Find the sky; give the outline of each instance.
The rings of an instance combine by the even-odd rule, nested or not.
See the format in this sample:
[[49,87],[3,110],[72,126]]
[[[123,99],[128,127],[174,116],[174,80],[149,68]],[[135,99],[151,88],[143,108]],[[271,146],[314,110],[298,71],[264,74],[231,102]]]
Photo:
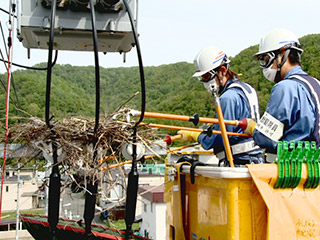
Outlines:
[[[299,38],[309,34],[320,34],[320,0],[226,0],[222,1],[210,0],[138,0],[138,32],[143,64],[145,66],[156,66],[184,61],[191,63],[198,52],[203,48],[209,46],[215,46],[224,50],[228,55],[233,57],[243,50],[260,42],[261,37],[275,28],[285,28],[291,30]],[[13,62],[29,66],[42,62],[48,62],[47,50],[31,49],[31,59],[27,59],[27,51],[15,36],[13,44]],[[126,63],[123,63],[123,56],[118,53],[99,54],[100,66],[107,68],[138,66],[136,47],[126,54]],[[94,52],[59,51],[58,64],[69,64],[79,66],[94,65]],[[0,17],[6,36],[8,32],[6,25],[8,18],[7,14],[0,12]],[[0,0],[0,7],[7,10],[9,0]],[[5,72],[4,64],[0,63],[0,74]],[[4,51],[2,36],[0,36],[0,48]],[[13,70],[18,69],[14,66]]]

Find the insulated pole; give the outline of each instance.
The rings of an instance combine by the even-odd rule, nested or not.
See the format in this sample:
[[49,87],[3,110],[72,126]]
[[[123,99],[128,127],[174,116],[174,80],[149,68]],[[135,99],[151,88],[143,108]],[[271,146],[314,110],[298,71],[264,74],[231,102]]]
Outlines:
[[20,184],[20,163],[18,163],[17,168],[18,168],[17,171],[17,183],[18,181],[17,186],[17,202],[16,219],[16,240],[20,239],[19,238],[19,219],[20,213],[19,209],[20,195],[20,190],[19,192]]
[[[179,130],[192,131],[204,133],[205,132],[203,129],[197,128],[186,127],[170,125],[159,124],[147,123],[142,123],[139,125],[144,125],[150,127],[161,128],[175,130]],[[229,132],[225,131],[226,134],[232,136],[247,137],[247,138],[252,136],[248,134]],[[215,130],[211,130],[212,132],[212,134],[217,134],[222,135],[225,134],[221,131]],[[179,138],[177,135],[175,138],[175,140]]]
[[234,167],[233,156],[232,154],[230,145],[226,129],[226,126],[224,122],[223,114],[221,108],[219,97],[216,90],[214,89],[213,88],[212,95],[213,93],[215,107],[217,114],[219,122],[220,130],[221,128],[221,133],[225,149],[227,157],[228,160],[231,167]]
[[[166,119],[171,120],[176,120],[193,122],[195,126],[196,125],[200,122],[201,123],[206,123],[219,124],[219,119],[214,118],[200,117],[196,114],[192,116],[180,115],[163,113],[151,112],[145,112],[144,115],[145,117],[150,118]],[[224,121],[224,124],[227,125],[231,125],[238,126],[239,122],[240,121],[234,120],[230,120],[232,121]],[[134,110],[133,110],[129,113],[133,116],[140,116],[141,114],[141,112]]]

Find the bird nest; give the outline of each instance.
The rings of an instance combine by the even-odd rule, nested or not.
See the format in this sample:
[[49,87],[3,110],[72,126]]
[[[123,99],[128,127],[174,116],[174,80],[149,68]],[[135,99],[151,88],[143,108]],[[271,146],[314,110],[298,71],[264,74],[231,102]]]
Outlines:
[[[13,143],[19,143],[23,145],[25,149],[30,149],[20,159],[25,161],[37,155],[36,152],[40,152],[51,165],[58,164],[60,171],[70,176],[74,176],[74,173],[97,180],[102,177],[101,171],[105,171],[111,165],[117,164],[120,166],[126,160],[122,156],[121,151],[123,144],[133,144],[133,131],[134,123],[128,120],[128,113],[129,109],[120,109],[118,111],[100,118],[99,127],[95,130],[95,120],[71,117],[60,121],[51,122],[51,128],[47,126],[46,122],[38,118],[33,117],[23,123],[12,124],[8,130],[8,140]],[[138,141],[147,147],[152,144],[153,140],[157,139],[156,129],[152,129],[144,126],[139,126],[137,134]],[[53,152],[52,148],[53,142],[57,147],[57,161],[53,161]]]

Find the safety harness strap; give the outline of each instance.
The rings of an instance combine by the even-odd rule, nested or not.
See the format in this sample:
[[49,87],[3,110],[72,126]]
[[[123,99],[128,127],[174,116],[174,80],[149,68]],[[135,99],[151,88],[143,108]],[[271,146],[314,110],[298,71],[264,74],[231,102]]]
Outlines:
[[257,94],[254,88],[250,85],[246,83],[237,81],[238,82],[233,82],[233,83],[229,85],[227,89],[234,88],[240,88],[244,93],[248,101],[250,108],[251,118],[256,119],[254,120],[259,121],[260,117],[259,108],[259,103]]
[[320,147],[320,84],[319,80],[308,75],[293,75],[289,77],[289,78],[293,80],[297,80],[303,82],[308,89],[313,99],[314,103],[316,107],[317,116],[315,128],[313,134],[315,138],[317,143],[317,147]]
[[[236,144],[231,146],[231,148],[233,155],[243,154],[244,153],[248,153],[252,151],[260,149],[260,148],[253,140],[242,143]],[[221,160],[225,159],[225,153],[226,152],[222,151],[216,154],[216,155],[219,160]]]

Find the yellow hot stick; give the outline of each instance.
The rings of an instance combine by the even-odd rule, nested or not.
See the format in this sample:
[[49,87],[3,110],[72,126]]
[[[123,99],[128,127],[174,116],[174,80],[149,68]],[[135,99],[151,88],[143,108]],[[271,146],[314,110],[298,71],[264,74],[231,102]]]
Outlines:
[[224,122],[223,114],[221,109],[219,97],[215,91],[213,91],[214,100],[215,104],[215,107],[219,121],[219,125],[221,130],[221,133],[225,149],[228,161],[229,161],[230,167],[234,167],[233,156],[232,154],[227,132],[225,123]]
[[119,156],[106,156],[103,158],[98,160],[98,163],[100,163],[111,160]]
[[[130,161],[126,161],[118,164],[114,164],[110,166],[106,167],[103,167],[102,170],[106,170],[115,168],[121,166],[128,164],[131,164],[132,162],[132,160],[128,160]],[[188,145],[176,148],[172,150],[168,150],[167,153],[172,153],[186,148],[191,147],[197,144],[191,144],[189,145]],[[144,159],[148,159],[158,156],[156,155],[149,155],[144,157],[146,158]]]
[[[162,128],[176,130],[183,130],[190,131],[203,132],[203,129],[194,128],[177,126],[169,125],[158,124],[148,123],[140,123],[140,125],[145,125],[151,127]],[[224,128],[226,135],[234,136],[247,137],[252,137],[248,134],[237,133],[231,132],[227,132],[224,124],[221,124],[224,126],[220,126],[221,130]],[[233,161],[232,153],[230,148],[229,139],[227,139],[227,145],[225,144],[226,150],[228,145],[229,147],[230,152],[226,151],[228,159],[229,160],[231,155],[232,160],[232,164],[230,161],[230,166],[234,166]],[[104,170],[113,168],[132,163],[132,161],[128,161],[119,164],[115,164],[103,169]],[[114,156],[109,156],[98,160],[99,163],[113,159],[114,159]],[[224,143],[226,140],[222,132],[223,131],[212,130],[213,135],[214,134],[221,134],[223,138]],[[174,136],[170,137],[172,142],[173,141],[179,139],[183,136],[179,134]],[[218,109],[220,110],[217,109],[218,118],[220,114],[222,114],[221,108]],[[144,158],[148,159],[157,155],[153,155],[151,156],[147,156]],[[180,150],[180,149],[175,149],[175,151]],[[167,137],[163,140],[166,141]],[[186,147],[182,147],[181,149],[182,149]],[[229,158],[228,156],[229,153]]]
[[180,134],[173,136],[170,137],[171,141],[174,141],[182,138],[182,135]]
[[106,167],[103,167],[102,170],[113,169],[114,168],[128,164],[131,164],[132,162],[132,160],[128,160],[130,161],[126,161],[118,164],[114,164],[110,166]]
[[[169,136],[169,135],[164,138],[163,141],[167,143],[169,145],[171,145],[172,142],[178,139],[181,139],[183,135],[179,134],[174,136]],[[111,160],[120,156],[106,156],[98,160],[98,163],[103,163],[103,162]],[[149,156],[147,156],[144,158],[147,159],[151,157]],[[155,155],[150,156],[152,157],[157,156]],[[179,150],[180,149],[175,149],[175,151]],[[186,147],[182,147],[182,149],[184,148]]]

